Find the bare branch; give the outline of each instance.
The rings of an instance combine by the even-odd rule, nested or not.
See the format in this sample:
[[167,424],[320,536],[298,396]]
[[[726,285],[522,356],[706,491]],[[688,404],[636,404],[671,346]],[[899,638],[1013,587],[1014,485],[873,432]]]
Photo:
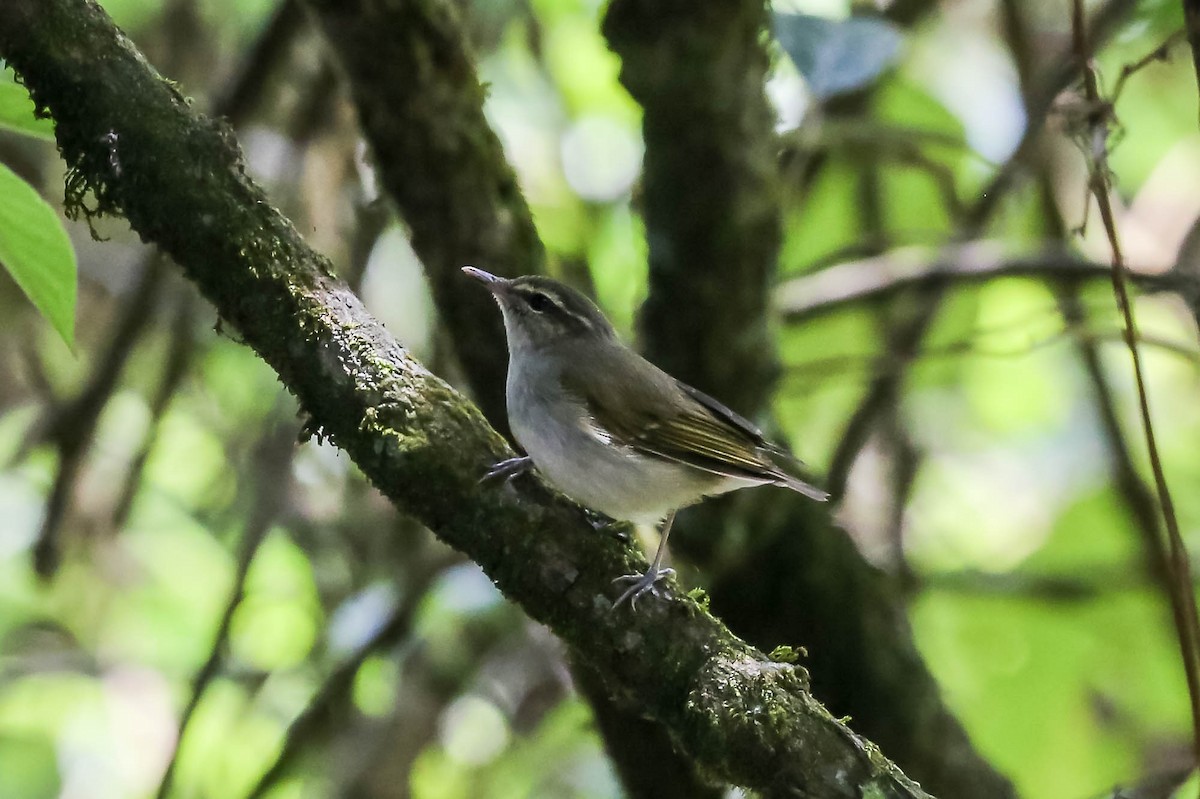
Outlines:
[[[806,321],[855,305],[888,300],[908,291],[930,291],[1012,277],[1026,277],[1057,284],[1072,284],[1110,278],[1110,267],[1081,258],[1059,246],[1032,253],[1013,254],[994,242],[976,241],[953,246],[934,252],[926,248],[908,248],[890,251],[875,257],[842,263],[786,282],[777,290],[776,303],[787,321],[795,323]],[[1190,277],[1173,272],[1131,271],[1131,281],[1147,292],[1173,291],[1187,298],[1196,295],[1200,289]]]

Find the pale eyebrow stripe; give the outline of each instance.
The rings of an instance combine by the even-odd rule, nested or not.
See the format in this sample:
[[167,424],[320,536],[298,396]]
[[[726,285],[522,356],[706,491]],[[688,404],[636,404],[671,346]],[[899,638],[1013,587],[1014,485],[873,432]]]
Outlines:
[[558,295],[553,292],[535,288],[528,288],[523,286],[516,289],[517,293],[521,295],[527,299],[533,295],[538,294],[542,294],[551,300],[554,306],[565,315],[580,322],[587,328],[592,329],[594,325],[591,319],[587,316],[579,313],[569,308],[563,303]]

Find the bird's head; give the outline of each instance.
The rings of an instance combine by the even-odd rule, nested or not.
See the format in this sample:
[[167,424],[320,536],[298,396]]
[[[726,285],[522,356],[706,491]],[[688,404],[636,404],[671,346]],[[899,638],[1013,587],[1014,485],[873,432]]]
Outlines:
[[509,279],[503,278],[471,266],[462,268],[467,275],[481,282],[494,296],[503,314],[510,351],[537,350],[579,338],[611,338],[614,334],[613,328],[596,305],[581,293],[553,279],[541,276],[525,276]]

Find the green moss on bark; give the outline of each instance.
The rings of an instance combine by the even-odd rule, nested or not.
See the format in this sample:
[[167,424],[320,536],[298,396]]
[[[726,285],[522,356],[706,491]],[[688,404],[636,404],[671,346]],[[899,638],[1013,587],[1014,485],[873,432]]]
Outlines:
[[244,174],[239,151],[225,129],[193,111],[173,87],[153,73],[95,3],[84,0],[10,0],[0,32],[0,54],[23,76],[39,105],[52,111],[63,156],[73,170],[72,186],[89,188],[99,203],[91,212],[121,212],[142,236],[163,248],[281,378],[324,434],[345,450],[390,500],[478,562],[506,595],[548,626],[593,667],[605,686],[665,725],[698,764],[723,780],[762,789],[784,789],[814,797],[842,797],[848,779],[883,787],[885,797],[924,797],[919,789],[866,754],[865,744],[821,709],[792,668],[776,664],[734,636],[692,601],[674,592],[631,613],[610,611],[613,577],[645,566],[640,556],[610,537],[596,535],[577,507],[532,480],[481,490],[477,479],[492,462],[511,453],[477,409],[412,358],[374,319]]

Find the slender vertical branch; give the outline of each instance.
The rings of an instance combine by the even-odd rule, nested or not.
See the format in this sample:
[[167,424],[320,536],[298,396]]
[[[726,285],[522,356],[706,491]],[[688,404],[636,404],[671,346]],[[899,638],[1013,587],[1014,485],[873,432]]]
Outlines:
[[1130,354],[1137,393],[1139,411],[1158,500],[1165,525],[1171,578],[1169,593],[1189,692],[1193,725],[1193,743],[1198,762],[1200,762],[1200,629],[1188,558],[1157,444],[1137,339],[1138,334],[1128,286],[1127,270],[1117,231],[1110,193],[1110,174],[1107,148],[1111,107],[1100,91],[1098,79],[1091,60],[1091,52],[1085,27],[1082,0],[1072,0],[1072,29],[1075,52],[1083,71],[1085,96],[1091,106],[1086,129],[1090,160],[1089,188],[1097,203],[1101,219],[1112,253],[1112,285],[1116,303],[1124,321],[1126,340]]
[[47,579],[55,575],[62,556],[61,532],[67,515],[77,479],[90,446],[102,412],[115,391],[125,366],[155,317],[153,310],[167,270],[166,258],[157,252],[151,252],[144,257],[138,282],[126,300],[112,333],[81,391],[74,397],[48,409],[22,448],[22,454],[40,438],[52,443],[60,456],[53,486],[48,499],[46,512],[33,550],[35,569],[40,577]]
[[120,530],[124,527],[142,484],[142,478],[159,435],[166,412],[189,371],[196,353],[196,322],[199,300],[190,286],[181,285],[176,292],[175,315],[170,327],[170,342],[158,386],[149,404],[150,421],[139,449],[126,474],[111,515],[113,530]]

